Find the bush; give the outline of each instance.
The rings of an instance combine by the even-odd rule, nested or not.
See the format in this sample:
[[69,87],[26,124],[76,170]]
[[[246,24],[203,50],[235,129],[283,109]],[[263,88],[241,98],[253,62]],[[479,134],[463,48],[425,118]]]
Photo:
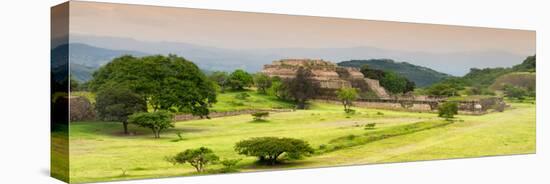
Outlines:
[[456,102],[446,102],[442,104],[438,107],[439,118],[440,117],[444,117],[442,118],[450,119],[454,117],[458,112],[458,103]]
[[236,100],[237,99],[244,100],[248,98],[249,97],[251,96],[247,93],[239,93],[235,95]]
[[527,95],[528,97],[528,91],[522,88],[513,86],[508,84],[506,85],[505,85],[503,89],[504,89],[504,94],[508,97],[512,99],[524,100]]
[[252,113],[252,117],[253,116],[255,121],[260,121],[265,120],[265,118],[269,116],[269,112],[254,112],[256,113]]
[[183,164],[188,163],[192,166],[200,173],[204,171],[205,171],[206,164],[207,165],[211,163],[215,162],[219,160],[219,156],[215,155],[213,151],[208,148],[204,147],[199,147],[201,148],[193,149],[188,149],[172,157],[167,157],[166,160],[171,163],[175,165],[178,164]]
[[222,169],[222,173],[235,172],[238,170],[236,169],[235,168],[236,164],[242,160],[240,159],[225,159],[221,161],[221,164],[225,167],[223,168]]
[[174,126],[173,121],[172,123],[173,116],[172,114],[166,111],[159,111],[155,112],[146,112],[136,113],[129,116],[128,122],[134,124],[135,124],[141,127],[148,128],[152,130],[155,138],[160,138],[160,133],[164,130],[169,128],[173,128]]
[[369,123],[365,125],[365,129],[374,129],[376,125],[376,123]]
[[285,154],[288,159],[298,159],[305,155],[312,154],[314,151],[307,142],[299,139],[288,138],[266,137],[258,137],[245,140],[243,140],[237,143],[234,148],[237,153],[244,155],[250,156],[254,156],[258,157],[259,161],[265,163],[272,165],[276,164],[280,155]]

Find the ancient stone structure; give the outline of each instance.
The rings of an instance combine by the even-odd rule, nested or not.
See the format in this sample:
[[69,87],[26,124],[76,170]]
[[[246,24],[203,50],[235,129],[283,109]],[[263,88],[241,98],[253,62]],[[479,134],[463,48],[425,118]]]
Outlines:
[[341,67],[331,62],[319,59],[282,59],[284,60],[275,61],[271,64],[264,65],[264,68],[262,72],[271,77],[276,76],[285,79],[294,78],[299,67],[303,67],[311,70],[314,80],[320,84],[322,97],[333,97],[336,90],[346,87],[352,87],[360,89],[363,92],[372,91],[380,98],[388,98],[389,96],[384,89],[379,85],[377,80],[365,79],[363,74],[357,68]]

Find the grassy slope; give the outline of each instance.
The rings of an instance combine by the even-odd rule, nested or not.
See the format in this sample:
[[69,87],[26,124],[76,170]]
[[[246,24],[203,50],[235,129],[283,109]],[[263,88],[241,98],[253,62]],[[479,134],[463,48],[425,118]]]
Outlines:
[[[252,171],[262,169],[276,169],[271,167],[253,165],[255,158],[238,155],[233,151],[234,142],[251,137],[266,136],[294,137],[306,140],[316,149],[322,144],[326,144],[336,138],[356,134],[363,134],[369,131],[382,131],[396,126],[424,121],[438,120],[435,114],[423,113],[397,112],[369,109],[357,109],[359,113],[349,118],[342,112],[342,107],[328,104],[314,104],[313,110],[279,113],[271,114],[267,123],[254,123],[250,115],[245,115],[184,122],[177,122],[176,129],[163,133],[161,139],[153,140],[148,130],[132,127],[131,130],[136,132],[137,136],[120,136],[121,125],[117,123],[85,122],[75,123],[71,125],[71,172],[72,182],[85,182],[186,175],[195,174],[193,168],[188,165],[174,166],[163,160],[164,157],[186,149],[204,146],[211,148],[222,158],[244,158],[238,165],[242,171]],[[533,104],[513,104],[514,109],[500,113],[494,113],[482,116],[460,116],[464,121],[442,127],[394,137],[314,156],[287,164],[278,166],[275,168],[296,168],[374,163],[453,158],[508,154],[533,153],[535,149],[535,109]],[[355,125],[377,122],[376,130],[366,130]],[[176,141],[176,131],[183,131],[184,141]],[[219,169],[219,164],[208,167],[212,170]],[[385,115],[376,115],[380,111]],[[125,170],[127,175],[121,175]]]

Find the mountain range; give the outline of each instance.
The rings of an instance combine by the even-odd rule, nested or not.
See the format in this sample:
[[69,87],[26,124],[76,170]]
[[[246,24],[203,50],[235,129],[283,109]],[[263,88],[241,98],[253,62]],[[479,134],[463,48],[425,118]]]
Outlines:
[[86,81],[91,77],[91,72],[115,57],[126,54],[141,56],[153,54],[176,54],[194,62],[203,70],[212,71],[216,70],[229,71],[240,68],[252,72],[260,71],[264,65],[276,60],[287,58],[319,58],[337,63],[341,61],[362,60],[376,58],[390,58],[398,61],[431,69],[443,73],[459,76],[466,74],[470,68],[503,67],[512,66],[521,62],[525,56],[499,51],[440,53],[398,51],[369,47],[329,48],[278,48],[256,49],[229,49],[185,43],[173,42],[142,41],[129,38],[111,37],[71,34],[70,53],[69,57],[71,61],[71,74],[80,81]]

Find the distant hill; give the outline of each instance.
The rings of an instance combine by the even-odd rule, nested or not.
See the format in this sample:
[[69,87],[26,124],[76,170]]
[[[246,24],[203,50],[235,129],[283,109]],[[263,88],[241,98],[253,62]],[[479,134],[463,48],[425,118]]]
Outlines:
[[[483,68],[485,69],[472,68],[469,73],[462,77],[466,83],[475,86],[475,85],[482,86],[489,86],[493,84],[498,78],[507,74],[518,72],[536,72],[536,55],[533,56],[530,56],[524,59],[524,61],[520,64],[512,66],[514,67],[505,68],[501,67],[497,68]],[[508,80],[512,80],[509,77]]]
[[439,72],[429,68],[411,64],[406,62],[396,62],[390,59],[372,59],[368,60],[356,60],[344,61],[337,64],[340,66],[361,68],[360,67],[366,64],[371,68],[381,70],[388,71],[392,71],[397,73],[405,77],[414,82],[419,87],[424,87],[440,81],[452,76],[447,74]]
[[437,71],[457,76],[461,76],[467,73],[470,68],[506,67],[510,67],[517,64],[527,56],[524,55],[496,50],[462,51],[443,53],[431,52],[427,51],[423,52],[418,52],[397,50],[378,48],[374,46],[341,47],[297,48],[220,48],[213,45],[202,45],[202,43],[193,43],[161,41],[142,41],[129,38],[111,37],[71,34],[71,43],[82,43],[96,47],[114,50],[124,50],[137,51],[152,54],[176,54],[196,63],[201,69],[215,71],[219,70],[224,71],[231,71],[237,69],[242,69],[252,72],[260,71],[265,64],[269,64],[273,61],[288,58],[301,58],[322,59],[336,62],[360,59],[379,58],[389,58],[399,61],[409,61],[414,64],[427,67]]
[[[84,82],[90,80],[93,72],[101,66],[106,63],[117,57],[124,55],[143,56],[148,55],[145,53],[136,51],[122,50],[117,50],[107,49],[91,46],[86,44],[76,43],[69,44],[64,44],[59,46],[55,48],[51,51],[51,57],[53,61],[65,61],[67,56],[66,52],[68,46],[70,51],[68,58],[70,61],[70,72],[73,77],[80,82]],[[53,63],[53,65],[58,65],[57,63]]]
[[489,89],[494,90],[501,90],[503,89],[505,85],[510,85],[523,88],[526,89],[532,90],[536,89],[536,75],[535,73],[527,72],[513,72],[511,73],[505,74],[496,78],[494,83],[489,87]]

